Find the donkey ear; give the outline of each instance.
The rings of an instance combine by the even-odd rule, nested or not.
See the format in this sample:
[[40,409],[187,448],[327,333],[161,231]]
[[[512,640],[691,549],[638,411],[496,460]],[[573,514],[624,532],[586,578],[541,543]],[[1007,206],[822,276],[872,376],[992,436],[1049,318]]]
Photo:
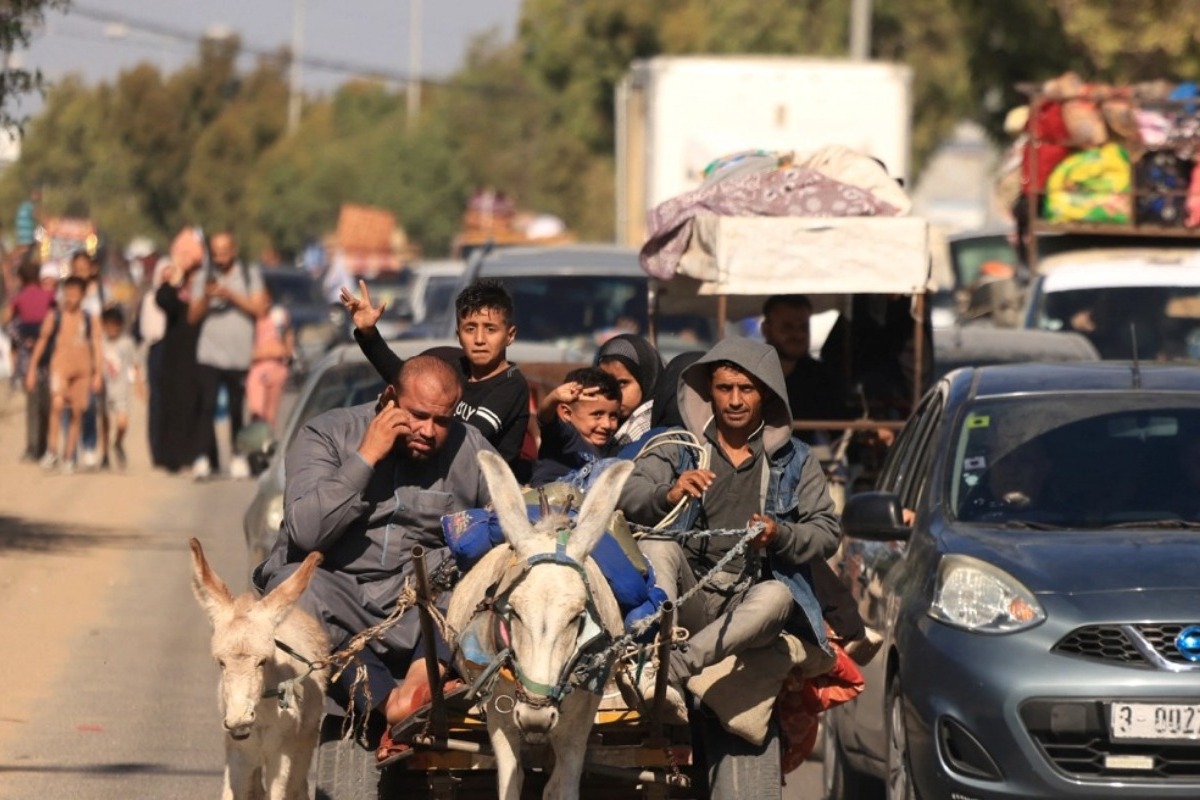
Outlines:
[[233,598],[226,584],[212,569],[205,557],[202,547],[197,539],[192,538],[188,541],[191,549],[192,573],[192,588],[198,602],[212,620],[233,604]]
[[519,550],[523,543],[528,541],[533,531],[533,527],[529,522],[527,508],[517,480],[506,463],[497,453],[481,450],[478,454],[478,461],[487,484],[495,510],[505,537],[512,547]]
[[268,615],[273,625],[278,626],[288,614],[308,586],[315,571],[324,558],[321,553],[314,551],[309,553],[296,571],[269,593],[261,602],[261,607]]
[[571,535],[566,548],[568,554],[577,561],[581,562],[587,557],[598,542],[608,526],[619,499],[623,486],[634,468],[634,461],[622,461],[607,468],[586,495],[578,515],[576,527]]

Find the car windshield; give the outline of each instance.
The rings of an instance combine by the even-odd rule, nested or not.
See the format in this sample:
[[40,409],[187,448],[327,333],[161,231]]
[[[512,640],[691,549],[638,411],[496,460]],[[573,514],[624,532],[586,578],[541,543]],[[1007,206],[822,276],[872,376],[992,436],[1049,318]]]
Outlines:
[[1162,528],[1200,522],[1200,406],[1194,398],[1159,394],[1106,393],[1074,397],[1019,397],[978,401],[967,409],[957,435],[950,478],[951,507],[955,516],[964,521],[1020,527],[1098,528],[1147,524]]
[[[580,344],[586,339],[594,344],[614,333],[631,332],[646,335],[648,331],[646,279],[636,277],[576,276],[535,276],[504,278],[503,282],[513,296],[520,339],[530,341]],[[703,316],[681,316],[661,315],[659,319],[659,335],[698,345],[711,341],[711,323]]]
[[[317,415],[333,409],[354,406],[376,399],[383,390],[384,381],[369,363],[361,362],[334,366],[321,373],[316,379],[309,392],[299,398],[299,410],[293,418],[291,429],[292,438],[311,419]],[[284,453],[291,444],[290,440],[279,450]]]
[[1037,315],[1037,324],[1041,329],[1076,331],[1088,336],[1103,359],[1130,359],[1133,355],[1133,343],[1136,336],[1137,358],[1152,360],[1200,360],[1200,287],[1151,287],[1094,288],[1049,292],[1043,295]]
[[321,299],[315,281],[306,273],[296,270],[273,269],[263,271],[264,281],[274,303],[289,308],[297,306],[321,305]]

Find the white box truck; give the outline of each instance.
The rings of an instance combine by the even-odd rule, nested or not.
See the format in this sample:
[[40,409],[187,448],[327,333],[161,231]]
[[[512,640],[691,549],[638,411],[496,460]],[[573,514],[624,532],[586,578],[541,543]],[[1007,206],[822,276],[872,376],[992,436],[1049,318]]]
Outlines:
[[892,174],[907,181],[910,163],[912,69],[893,63],[776,56],[679,56],[635,61],[617,88],[615,97],[617,180],[617,242],[638,248],[645,240],[645,213],[663,200],[700,186],[704,167],[717,157],[742,150],[758,149],[808,152],[829,144],[840,144],[869,154],[881,160]]

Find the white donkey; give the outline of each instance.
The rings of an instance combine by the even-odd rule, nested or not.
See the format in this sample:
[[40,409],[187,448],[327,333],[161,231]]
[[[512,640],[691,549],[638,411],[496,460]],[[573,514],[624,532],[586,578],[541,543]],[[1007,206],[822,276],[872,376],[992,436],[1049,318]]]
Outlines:
[[[633,462],[624,462],[607,469],[587,495],[573,527],[562,512],[545,516],[535,525],[530,523],[519,485],[504,461],[492,452],[481,452],[478,458],[508,545],[494,548],[463,579],[452,595],[446,619],[455,639],[473,623],[495,633],[497,648],[508,647],[512,654],[486,705],[488,731],[496,761],[500,800],[519,800],[524,774],[520,759],[522,740],[531,744],[548,743],[554,754],[554,769],[543,796],[546,800],[577,800],[588,738],[601,696],[577,685],[564,695],[582,648],[595,648],[623,633],[622,616],[601,570],[589,556],[607,527]],[[593,677],[601,688],[607,677],[607,667]]]
[[213,624],[212,654],[222,670],[218,698],[224,718],[226,763],[222,800],[308,800],[307,776],[318,738],[327,674],[327,669],[311,667],[329,654],[329,640],[320,624],[307,613],[295,607],[322,558],[319,553],[311,553],[293,575],[260,600],[250,591],[234,599],[225,583],[212,570],[197,539],[191,539],[194,593]]

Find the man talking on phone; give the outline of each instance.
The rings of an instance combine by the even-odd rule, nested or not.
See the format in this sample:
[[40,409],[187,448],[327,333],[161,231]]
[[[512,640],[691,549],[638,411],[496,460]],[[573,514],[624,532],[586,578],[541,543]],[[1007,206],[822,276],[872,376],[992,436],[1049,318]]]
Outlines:
[[[291,575],[309,552],[318,551],[325,556],[300,604],[324,624],[335,652],[360,632],[385,620],[394,610],[399,593],[412,572],[411,549],[418,544],[427,549],[426,567],[432,570],[448,556],[441,526],[442,515],[486,506],[491,500],[476,459],[479,450],[493,450],[478,430],[453,417],[462,392],[461,379],[452,365],[429,354],[406,360],[393,385],[388,386],[378,402],[325,412],[306,423],[285,456],[284,523],[269,557],[255,572],[255,586],[266,592]],[[444,665],[451,658],[446,643],[421,641],[417,609],[412,608],[359,655],[367,671],[367,687],[351,696],[355,669],[347,670],[331,692],[336,699],[353,704],[362,719],[373,710],[382,714],[390,725],[401,720],[428,701],[430,689],[422,657],[427,647],[435,647]],[[398,686],[392,675],[406,676]]]

